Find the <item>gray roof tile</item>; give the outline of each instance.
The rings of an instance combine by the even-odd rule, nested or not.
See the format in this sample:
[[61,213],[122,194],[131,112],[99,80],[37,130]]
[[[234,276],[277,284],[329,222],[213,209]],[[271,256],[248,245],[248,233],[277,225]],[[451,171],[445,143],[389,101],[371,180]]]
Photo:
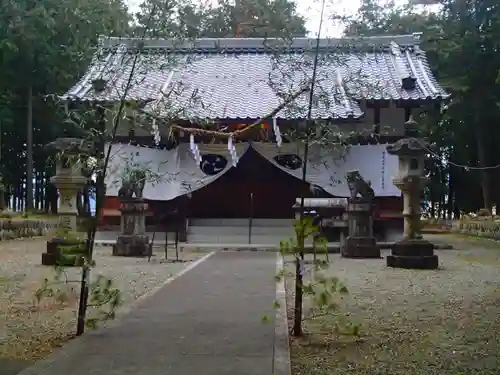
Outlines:
[[[99,48],[89,69],[79,82],[65,94],[65,98],[72,100],[118,101],[127,90],[126,99],[149,101],[146,109],[161,117],[224,119],[255,119],[265,116],[280,104],[285,97],[310,84],[316,39],[298,38],[288,43],[273,39],[200,39],[189,43],[175,44],[169,40],[149,40],[110,38],[102,38]],[[404,35],[400,36],[357,39],[321,40],[312,114],[312,118],[360,118],[363,114],[358,104],[359,99],[386,100],[440,100],[449,96],[438,84],[430,69],[424,53],[418,46],[418,35]],[[279,113],[278,118],[305,118],[307,113],[308,95],[307,91]],[[105,79],[106,85],[101,92],[94,91],[92,83],[94,79]]]

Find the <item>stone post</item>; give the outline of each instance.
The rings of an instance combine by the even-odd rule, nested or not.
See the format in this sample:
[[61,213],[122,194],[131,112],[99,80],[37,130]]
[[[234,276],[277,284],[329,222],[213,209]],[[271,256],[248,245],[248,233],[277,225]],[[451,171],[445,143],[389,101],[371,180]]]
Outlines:
[[79,233],[77,227],[77,218],[78,214],[77,205],[77,194],[86,184],[87,180],[82,174],[80,163],[73,163],[71,159],[80,154],[90,150],[91,145],[82,143],[82,140],[77,138],[60,138],[55,141],[47,145],[47,148],[54,149],[63,155],[56,162],[56,175],[51,178],[50,182],[55,185],[59,192],[59,200],[57,230],[54,237],[47,242],[46,253],[42,253],[42,265],[81,266],[83,263],[83,259],[86,249],[86,244],[83,233]]
[[146,234],[145,219],[145,214],[149,206],[142,197],[121,197],[120,212],[121,210],[121,234],[117,237],[116,244],[113,245],[113,256],[140,257],[151,256],[149,242],[149,238]]
[[428,180],[424,175],[424,157],[427,151],[428,144],[425,139],[418,138],[418,124],[411,119],[405,123],[405,138],[401,139],[394,144],[387,146],[387,152],[392,155],[397,155],[399,159],[398,175],[393,180],[394,185],[402,191],[404,207],[403,206],[404,226],[403,239],[391,246],[391,254],[386,258],[387,266],[392,267],[412,269],[437,269],[439,263],[438,258],[434,253],[434,245],[422,238],[420,218],[421,214],[420,197],[422,190]]

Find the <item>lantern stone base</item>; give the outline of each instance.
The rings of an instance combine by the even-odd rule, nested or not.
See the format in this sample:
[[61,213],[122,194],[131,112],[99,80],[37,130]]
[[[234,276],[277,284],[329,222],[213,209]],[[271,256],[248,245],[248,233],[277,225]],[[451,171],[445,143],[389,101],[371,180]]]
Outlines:
[[341,256],[347,258],[381,258],[380,250],[377,245],[375,237],[347,237],[344,244],[341,249]]
[[143,257],[152,256],[149,244],[149,237],[145,235],[121,235],[117,237],[116,244],[113,245],[113,250],[112,254],[115,256],[134,257]]
[[391,255],[387,256],[386,263],[388,267],[410,269],[437,269],[439,265],[439,261],[438,256],[434,254],[434,244],[422,239],[414,239],[410,240],[404,240],[397,242],[391,246]]
[[84,263],[84,259],[86,252],[87,241],[81,240],[59,238],[54,238],[46,242],[46,252],[42,254],[42,260],[41,258],[42,265],[50,266],[73,267],[81,267]]

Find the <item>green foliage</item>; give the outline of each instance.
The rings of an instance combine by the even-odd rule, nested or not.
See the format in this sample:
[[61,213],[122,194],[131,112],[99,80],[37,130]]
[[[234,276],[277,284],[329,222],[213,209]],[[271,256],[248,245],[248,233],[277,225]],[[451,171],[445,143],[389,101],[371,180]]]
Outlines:
[[452,232],[470,236],[492,239],[496,240],[500,240],[500,219],[482,220],[465,218],[454,224]]
[[141,11],[136,16],[138,26],[135,31],[136,35],[143,35],[146,29],[146,36],[161,37],[194,38],[205,37],[219,38],[224,37],[234,37],[238,34],[242,37],[285,37],[306,35],[305,19],[297,13],[295,2],[288,0],[258,0],[233,2],[226,0],[220,0],[210,5],[200,5],[188,0],[179,1],[145,0],[140,5]]
[[297,255],[301,251],[303,251],[303,247],[304,241],[312,237],[314,242],[313,252],[321,251],[327,254],[327,241],[323,236],[318,236],[319,230],[318,226],[313,225],[313,218],[309,216],[304,216],[303,218],[294,222],[294,229],[295,237],[280,241],[280,248],[283,255],[290,254]]
[[0,173],[7,191],[19,188],[26,174],[26,121],[28,87],[32,88],[33,98],[33,145],[34,167],[37,173],[46,173],[49,178],[53,171],[53,166],[46,162],[47,153],[42,147],[59,135],[72,130],[65,121],[65,115],[51,95],[59,94],[66,90],[78,80],[89,62],[99,35],[128,35],[130,17],[122,0],[99,0],[68,1],[63,8],[60,2],[52,0],[35,1],[31,0],[1,2],[0,8],[0,92],[1,160],[10,162],[0,164]]
[[[313,319],[327,315],[335,317],[335,330],[339,333],[346,334],[359,335],[359,326],[353,324],[347,320],[340,310],[339,305],[343,297],[348,294],[348,288],[337,277],[328,275],[329,259],[327,245],[327,239],[319,235],[320,228],[313,224],[313,218],[309,216],[305,216],[294,222],[294,227],[295,237],[280,242],[280,251],[284,258],[293,254],[295,263],[299,265],[300,275],[295,274],[294,272],[288,271],[284,268],[276,274],[275,279],[278,282],[284,278],[295,277],[296,281],[300,277],[300,291],[309,305],[310,303],[308,314],[304,319]],[[306,263],[302,257],[304,250],[305,241],[310,238],[314,239],[312,248],[313,256],[313,263],[310,269],[306,269]],[[276,309],[280,307],[280,304],[277,300],[274,305]],[[324,255],[324,259],[321,259],[320,255]]]
[[[123,303],[122,296],[120,290],[114,287],[112,280],[106,278],[102,275],[98,275],[95,280],[89,283],[89,298],[87,306],[93,309],[93,313],[86,317],[85,323],[88,328],[97,328],[101,322],[115,318],[117,310]],[[35,293],[35,297],[38,304],[45,299],[51,299],[61,304],[73,302],[79,291],[80,280],[73,280],[68,277],[68,270],[63,266],[53,266],[54,273],[52,279],[45,278],[40,288]],[[85,267],[91,267],[96,264],[84,264],[82,267],[82,273]]]
[[39,236],[47,234],[48,230],[53,224],[45,218],[41,219],[35,218],[22,219],[21,215],[14,215],[7,212],[0,213],[0,241]]
[[425,191],[426,198],[430,203],[426,208],[430,216],[449,217],[462,213],[475,212],[480,208],[489,208],[500,203],[500,195],[494,187],[500,183],[498,169],[474,170],[453,166],[442,161],[449,160],[455,164],[477,167],[500,165],[500,160],[496,148],[500,138],[500,131],[496,125],[500,119],[500,92],[498,82],[500,64],[497,43],[500,38],[500,7],[492,0],[440,0],[436,3],[439,9],[433,12],[411,5],[410,1],[400,3],[375,0],[363,0],[355,16],[346,19],[346,34],[367,36],[374,35],[422,32],[422,46],[438,79],[452,95],[451,102],[441,109],[426,107],[418,120],[431,143],[435,157],[426,159],[426,169],[431,180]]

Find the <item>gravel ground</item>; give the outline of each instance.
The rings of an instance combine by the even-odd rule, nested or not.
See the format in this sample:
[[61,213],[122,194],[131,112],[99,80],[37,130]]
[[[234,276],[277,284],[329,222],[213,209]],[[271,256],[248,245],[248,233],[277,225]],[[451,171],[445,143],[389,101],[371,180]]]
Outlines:
[[[335,318],[330,316],[306,320],[305,325],[307,334],[304,338],[291,340],[293,375],[341,375],[345,374],[372,375],[386,374],[397,375],[463,375],[476,374],[487,375],[500,374],[500,363],[498,356],[500,345],[500,244],[486,246],[477,241],[468,241],[464,238],[438,235],[430,238],[434,242],[447,242],[455,246],[455,250],[440,250],[436,252],[440,258],[441,269],[433,271],[404,270],[387,268],[384,260],[360,260],[344,259],[335,254],[330,256],[331,263],[326,273],[339,277],[349,289],[349,294],[341,301],[339,310],[350,322],[361,325],[361,336],[357,338],[350,336],[338,336],[332,329]],[[293,317],[293,283],[290,279],[287,283],[287,300],[289,307],[289,318]],[[384,256],[390,251],[382,251]]]
[[[62,304],[52,299],[44,299],[39,305],[35,301],[34,294],[42,284],[44,278],[52,279],[54,274],[53,268],[40,265],[42,253],[45,247],[45,241],[39,239],[35,240],[19,240],[0,243],[0,374],[4,375],[1,366],[3,362],[5,366],[22,361],[33,361],[44,357],[71,337],[75,329],[77,298],[77,294],[69,293],[67,301]],[[159,259],[163,258],[163,249],[156,248],[157,258],[148,263],[147,259],[125,258],[111,256],[112,247],[97,247],[95,254],[96,266],[92,271],[92,276],[102,275],[113,280],[115,286],[121,290],[125,307],[140,296],[164,282],[190,263],[160,263]],[[194,260],[204,254],[184,251],[182,258],[186,260]],[[79,269],[70,269],[67,273],[68,280],[79,280]],[[172,258],[174,254],[168,254]]]

